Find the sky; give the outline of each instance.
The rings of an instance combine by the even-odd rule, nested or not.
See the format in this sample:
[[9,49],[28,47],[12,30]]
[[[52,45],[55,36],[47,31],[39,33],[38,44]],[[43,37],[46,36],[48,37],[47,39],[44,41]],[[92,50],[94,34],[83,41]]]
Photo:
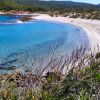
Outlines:
[[[94,4],[100,4],[100,0],[52,0],[53,1],[70,1],[81,2]],[[46,0],[46,1],[50,1],[50,0]]]
[[79,2],[83,2],[95,4],[100,4],[100,0],[71,0],[74,1]]

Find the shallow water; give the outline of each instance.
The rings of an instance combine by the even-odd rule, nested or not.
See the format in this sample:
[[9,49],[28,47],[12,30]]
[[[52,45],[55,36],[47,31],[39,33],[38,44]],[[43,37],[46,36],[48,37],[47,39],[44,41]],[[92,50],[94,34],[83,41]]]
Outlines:
[[21,18],[23,16],[19,15],[18,16],[12,15],[7,15],[9,16],[5,15],[0,15],[0,23],[4,24],[5,23],[12,23],[10,22],[14,23],[16,20]]
[[[72,51],[72,50],[78,46],[79,46],[83,45],[87,47],[89,46],[88,37],[87,38],[85,31],[80,28],[70,24],[67,24],[55,22],[50,22],[39,20],[32,21],[28,22],[18,23],[15,21],[17,20],[22,16],[6,16],[2,15],[4,16],[0,16],[0,58],[0,64],[2,64],[6,62],[8,62],[6,65],[7,67],[15,65],[20,67],[20,63],[26,58],[29,60],[27,64],[27,66],[29,66],[31,65],[29,61],[32,60],[32,57],[42,57],[42,56],[46,59],[52,52],[52,51],[56,46],[57,48],[57,55],[63,54],[66,51],[69,55]],[[18,60],[19,61],[15,62],[9,63],[9,61],[12,61],[17,58]],[[19,60],[19,55],[21,60]]]

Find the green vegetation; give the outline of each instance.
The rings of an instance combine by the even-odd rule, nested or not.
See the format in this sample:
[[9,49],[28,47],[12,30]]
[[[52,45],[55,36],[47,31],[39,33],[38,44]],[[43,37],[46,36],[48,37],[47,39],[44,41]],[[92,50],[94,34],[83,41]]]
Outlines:
[[29,5],[19,4],[17,3],[13,0],[3,0],[1,1],[0,2],[0,10],[10,11],[11,10],[21,10],[35,12],[33,11],[37,12],[40,11],[44,11],[46,10],[42,7]]
[[[66,57],[65,56],[63,60],[62,56],[60,59],[58,57],[55,61],[55,58],[49,62],[50,63],[45,67],[46,70],[48,65],[49,69],[44,76],[42,73],[45,71],[43,69],[40,73],[39,71],[34,74],[32,72],[28,72],[25,74],[18,72],[18,71],[12,74],[2,75],[0,77],[0,100],[99,100],[100,98],[100,53],[95,54],[89,53],[84,52],[84,49],[80,49],[78,50],[73,52],[72,56],[70,58],[66,59],[65,60]],[[63,73],[62,70],[63,68],[66,72],[67,73]],[[68,71],[69,66],[71,66],[71,69]],[[52,67],[51,71],[50,68],[50,67]],[[64,69],[67,68],[67,70]]]

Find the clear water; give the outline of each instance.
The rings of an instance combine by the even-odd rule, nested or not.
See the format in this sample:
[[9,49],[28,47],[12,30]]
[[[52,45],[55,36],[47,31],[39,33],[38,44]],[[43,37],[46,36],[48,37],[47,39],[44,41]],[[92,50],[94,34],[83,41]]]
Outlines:
[[[38,20],[32,21],[30,22],[16,23],[16,19],[17,20],[22,16],[0,16],[0,64],[5,64],[7,67],[15,65],[16,66],[20,66],[23,61],[27,58],[28,60],[27,66],[31,65],[30,62],[31,59],[32,61],[32,57],[43,57],[46,59],[52,52],[53,48],[57,47],[57,54],[59,55],[65,52],[66,51],[69,55],[72,51],[72,50],[78,46],[85,45],[83,46],[88,46],[89,44],[88,39],[85,32],[80,28],[70,24],[67,24],[55,22],[50,22]],[[15,62],[12,61],[16,59],[18,60]],[[9,63],[9,61],[10,61],[13,63]],[[8,63],[6,63],[7,61]],[[36,61],[36,58],[35,59]],[[2,72],[3,74],[3,71]]]
[[0,15],[0,23],[4,24],[5,23],[12,23],[10,22],[14,23],[14,22],[22,17],[21,15],[16,16],[14,15],[7,15],[9,16],[4,15]]

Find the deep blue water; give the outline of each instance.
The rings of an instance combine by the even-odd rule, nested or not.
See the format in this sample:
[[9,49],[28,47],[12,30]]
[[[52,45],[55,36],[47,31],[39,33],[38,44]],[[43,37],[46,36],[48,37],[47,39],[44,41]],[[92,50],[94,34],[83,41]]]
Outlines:
[[[11,63],[10,64],[13,65],[17,65],[17,67],[19,63],[19,66],[21,61],[23,61],[24,61],[25,57],[30,60],[33,57],[41,57],[43,56],[45,58],[49,56],[52,52],[53,48],[57,47],[57,54],[59,55],[65,52],[67,52],[69,55],[72,51],[72,50],[78,46],[85,45],[83,46],[88,46],[89,44],[88,39],[85,32],[80,28],[70,24],[67,24],[55,22],[49,22],[40,20],[30,21],[32,22],[14,23],[22,16],[0,16],[0,64],[2,64],[6,62],[12,61],[17,58],[17,64],[15,62]],[[8,62],[7,66],[9,67],[9,64]],[[22,60],[20,61],[20,58]],[[29,60],[28,63],[29,65]]]

